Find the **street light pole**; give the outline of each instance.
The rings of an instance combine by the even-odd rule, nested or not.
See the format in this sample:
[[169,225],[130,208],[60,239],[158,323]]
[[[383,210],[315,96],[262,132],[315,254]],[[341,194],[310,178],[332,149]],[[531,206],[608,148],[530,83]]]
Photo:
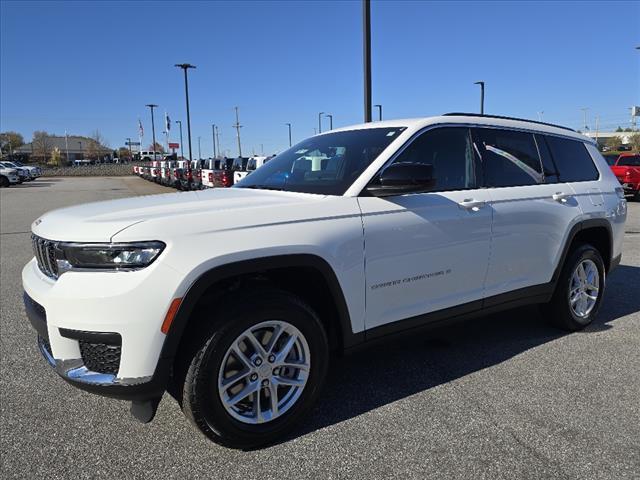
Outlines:
[[378,120],[381,121],[382,121],[382,105],[378,104],[377,104],[373,106],[377,108],[378,108]]
[[589,107],[584,107],[580,109],[583,111],[584,125],[584,127],[585,131],[589,130],[589,128],[587,122],[587,112],[589,109]]
[[202,137],[198,136],[198,160],[202,159],[201,158],[201,138]]
[[333,115],[331,114],[326,114],[325,116],[329,118],[330,122],[330,130],[334,129],[333,128],[332,121]]
[[156,143],[155,134],[154,113],[154,109],[159,105],[153,104],[147,104],[146,106],[150,108],[151,113],[152,127],[152,136],[153,146],[152,144],[153,152],[153,157],[155,161],[156,159]]
[[292,145],[292,136],[291,127],[291,123],[286,123],[284,124],[288,126],[289,143],[289,147],[293,146]]
[[215,133],[217,145],[217,149],[218,155],[222,156],[222,153],[220,149],[220,143],[219,138],[220,134],[219,133],[219,129],[217,125],[215,128]]
[[324,113],[325,112],[319,112],[318,115],[318,133],[322,133],[322,127],[321,118]]
[[127,137],[126,139],[128,143],[130,155],[131,160],[133,158],[132,153],[131,142],[131,138]]
[[362,0],[363,14],[363,52],[364,74],[364,122],[368,123],[372,121],[372,114],[371,69],[371,32],[370,9],[370,0]]
[[485,87],[485,82],[483,81],[478,81],[473,84],[480,85],[481,92],[480,105],[480,114],[483,115],[484,113],[484,107]]
[[240,128],[242,127],[239,123],[239,117],[238,108],[236,105],[235,109],[236,117],[236,124],[232,127],[236,128],[237,132],[237,139],[238,147],[239,157],[242,157],[241,145],[240,134]]
[[211,125],[211,138],[213,141],[213,158],[216,158],[216,125],[217,124],[213,123]]
[[179,125],[180,139],[180,144],[181,156],[184,160],[183,142],[182,129],[182,121],[178,120],[174,121]]
[[176,64],[175,66],[179,68],[183,69],[184,73],[185,87],[186,107],[187,119],[188,141],[189,147],[189,157],[190,163],[192,160],[192,146],[191,141],[190,118],[189,104],[188,85],[188,80],[187,73],[188,69],[195,69],[195,66],[187,63],[182,64]]

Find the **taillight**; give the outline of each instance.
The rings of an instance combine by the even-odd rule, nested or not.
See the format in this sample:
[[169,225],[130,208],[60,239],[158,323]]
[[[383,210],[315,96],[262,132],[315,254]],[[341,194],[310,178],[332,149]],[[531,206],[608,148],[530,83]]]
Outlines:
[[193,178],[192,170],[190,168],[187,172],[187,178],[188,180],[192,180]]

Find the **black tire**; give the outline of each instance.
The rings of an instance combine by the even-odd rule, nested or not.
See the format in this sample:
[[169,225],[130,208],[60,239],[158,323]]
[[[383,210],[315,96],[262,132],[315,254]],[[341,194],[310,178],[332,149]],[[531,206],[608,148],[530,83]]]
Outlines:
[[10,186],[10,182],[7,177],[3,176],[0,176],[0,187],[5,188]]
[[[193,354],[188,364],[182,391],[181,401],[183,412],[198,429],[214,442],[231,448],[250,449],[270,444],[281,438],[295,426],[299,419],[310,411],[318,396],[325,379],[329,357],[328,341],[323,327],[317,316],[309,306],[297,297],[281,290],[267,289],[253,293],[249,302],[239,297],[228,298],[212,311],[200,312],[199,324],[206,325],[195,337],[199,339],[192,347]],[[225,354],[232,343],[249,328],[262,322],[276,319],[282,320],[296,327],[304,336],[309,348],[311,361],[307,382],[299,397],[289,410],[273,420],[259,424],[248,424],[240,421],[227,412],[220,399],[218,385],[218,376]]]
[[[543,307],[554,325],[564,330],[573,332],[583,329],[590,324],[597,315],[603,296],[605,288],[605,269],[602,257],[598,250],[590,244],[579,244],[568,255],[557,283],[555,291],[551,301]],[[589,314],[583,317],[579,317],[570,306],[569,293],[573,274],[579,264],[586,260],[592,260],[596,266],[599,276],[599,288],[595,304]]]

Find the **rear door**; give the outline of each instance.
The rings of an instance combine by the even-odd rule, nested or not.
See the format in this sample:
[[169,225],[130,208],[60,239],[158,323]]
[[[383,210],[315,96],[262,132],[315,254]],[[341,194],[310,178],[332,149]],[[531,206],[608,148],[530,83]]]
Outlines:
[[[436,184],[434,191],[381,198],[362,196],[358,198],[362,213],[366,264],[366,328],[370,329],[446,308],[474,302],[481,302],[488,261],[491,224],[491,211],[487,192],[478,186],[477,158],[474,152],[469,128],[465,127],[440,127],[428,130],[416,137],[393,161],[398,162],[425,163],[433,165]],[[413,318],[415,322],[423,322],[422,318]]]
[[[559,259],[564,241],[572,224],[580,215],[580,209],[569,185],[560,181],[557,169],[542,138],[528,132],[495,128],[475,128],[473,132],[475,141],[481,155],[484,175],[483,181],[490,195],[493,214],[491,252],[484,294],[488,297],[549,282]],[[486,304],[491,305],[492,299],[488,298]]]

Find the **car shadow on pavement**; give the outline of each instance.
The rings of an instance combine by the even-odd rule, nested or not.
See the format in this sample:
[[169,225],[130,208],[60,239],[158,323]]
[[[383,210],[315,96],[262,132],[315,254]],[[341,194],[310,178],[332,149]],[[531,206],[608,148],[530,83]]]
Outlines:
[[[557,339],[568,334],[551,326],[546,322],[537,306],[516,309],[416,334],[388,342],[336,360],[333,364],[322,394],[315,409],[301,427],[292,433],[285,441],[346,420],[417,393],[501,363],[530,349]],[[640,284],[640,267],[619,266],[608,280],[607,289],[597,320],[580,334],[587,334],[613,328],[612,323],[629,314],[640,311],[640,296],[637,289]]]
[[15,189],[33,188],[36,187],[49,187],[51,186],[50,182],[42,181],[32,181],[34,182],[25,183],[17,185],[14,185],[10,188]]

